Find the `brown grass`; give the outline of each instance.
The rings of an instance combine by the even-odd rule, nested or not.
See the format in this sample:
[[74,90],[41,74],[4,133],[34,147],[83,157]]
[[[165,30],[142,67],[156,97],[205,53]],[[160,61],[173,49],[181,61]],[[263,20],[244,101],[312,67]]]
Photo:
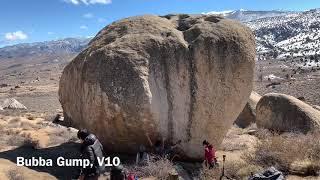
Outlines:
[[36,119],[35,115],[34,115],[30,113],[26,113],[25,116],[28,120],[35,120]]
[[9,123],[12,124],[18,123],[22,120],[21,119],[20,117],[15,117],[11,119]]
[[148,165],[144,166],[138,166],[128,167],[129,172],[132,172],[137,176],[141,178],[146,177],[156,177],[157,179],[164,180],[168,179],[169,174],[174,168],[173,163],[167,159],[163,158],[162,159],[155,161],[156,160],[151,160]]
[[[281,134],[273,134],[264,130],[258,135],[262,141],[256,145],[256,151],[252,154],[248,153],[243,156],[244,160],[248,163],[254,165],[265,167],[274,166],[286,174],[313,175],[317,175],[320,170],[320,133],[307,134],[307,135],[291,133]],[[306,163],[301,163],[297,166],[297,162],[308,162]]]
[[221,145],[220,146],[220,150],[225,151],[241,151],[245,150],[252,149],[256,143],[257,139],[256,137],[248,134],[248,131],[251,130],[251,125],[249,130],[249,128],[244,129],[236,127],[232,127],[228,132]]
[[6,141],[7,145],[12,146],[19,146],[17,147],[22,146],[24,146],[26,141],[26,138],[18,135],[14,136],[10,136],[7,141],[7,143]]
[[22,172],[19,169],[15,168],[16,169],[10,169],[7,173],[7,177],[8,175],[9,180],[23,180],[25,179]]
[[[250,175],[253,171],[253,173],[257,172],[261,170],[261,167],[254,165],[249,165],[245,163],[247,162],[241,161],[226,161],[225,166],[225,176],[226,176],[233,179],[247,179]],[[205,168],[201,170],[199,180],[219,179],[222,173],[222,165],[221,163],[219,168],[211,169]]]

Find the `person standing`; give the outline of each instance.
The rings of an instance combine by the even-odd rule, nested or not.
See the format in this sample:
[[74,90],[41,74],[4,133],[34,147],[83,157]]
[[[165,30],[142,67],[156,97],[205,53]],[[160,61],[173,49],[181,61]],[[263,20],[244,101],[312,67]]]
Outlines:
[[212,145],[206,140],[204,140],[203,143],[204,148],[205,164],[207,168],[209,165],[209,169],[212,169],[214,167],[216,160],[215,151]]

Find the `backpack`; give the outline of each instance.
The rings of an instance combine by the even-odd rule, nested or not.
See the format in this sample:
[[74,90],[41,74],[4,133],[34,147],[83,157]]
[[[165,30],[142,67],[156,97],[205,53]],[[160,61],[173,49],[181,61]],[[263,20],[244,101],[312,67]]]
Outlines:
[[122,167],[116,167],[118,166],[114,167],[113,167],[110,173],[111,180],[124,180],[128,177],[126,177],[126,173],[124,171]]
[[127,180],[137,180],[137,179],[131,172],[128,176]]

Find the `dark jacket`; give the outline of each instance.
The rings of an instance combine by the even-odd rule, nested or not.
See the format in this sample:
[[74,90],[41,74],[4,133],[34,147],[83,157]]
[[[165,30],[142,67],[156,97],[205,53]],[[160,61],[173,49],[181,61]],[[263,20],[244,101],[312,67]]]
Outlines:
[[85,138],[85,139],[82,145],[81,150],[83,157],[83,158],[88,159],[90,160],[91,164],[95,165],[91,168],[92,167],[87,167],[84,169],[83,170],[83,174],[86,176],[95,175],[103,173],[105,169],[105,167],[104,162],[102,166],[100,166],[98,162],[98,157],[100,160],[101,161],[104,156],[103,151],[103,147],[99,140],[97,139],[95,135],[91,134]]

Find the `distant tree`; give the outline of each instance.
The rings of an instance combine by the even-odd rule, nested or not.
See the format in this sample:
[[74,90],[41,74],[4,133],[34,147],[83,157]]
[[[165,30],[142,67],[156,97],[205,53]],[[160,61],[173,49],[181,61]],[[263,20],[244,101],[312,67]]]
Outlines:
[[310,58],[310,60],[315,60],[315,59],[314,55],[311,55]]
[[307,44],[308,43],[312,41],[310,37],[307,37],[306,40]]
[[275,59],[279,56],[279,52],[276,50],[274,50],[273,53],[273,58]]

